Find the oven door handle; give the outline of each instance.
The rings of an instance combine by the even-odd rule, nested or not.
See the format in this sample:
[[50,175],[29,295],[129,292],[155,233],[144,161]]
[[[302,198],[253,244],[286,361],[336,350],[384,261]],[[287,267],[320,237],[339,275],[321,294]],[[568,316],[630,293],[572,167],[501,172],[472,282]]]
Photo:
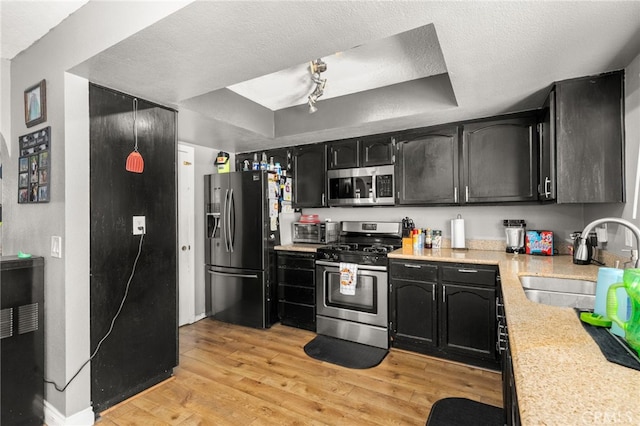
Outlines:
[[[367,265],[358,265],[358,270],[362,270],[364,271],[368,270],[375,271],[387,271],[387,267],[385,266]],[[329,262],[321,260],[316,260],[316,265],[327,266],[332,267],[339,268],[340,264],[341,263]]]

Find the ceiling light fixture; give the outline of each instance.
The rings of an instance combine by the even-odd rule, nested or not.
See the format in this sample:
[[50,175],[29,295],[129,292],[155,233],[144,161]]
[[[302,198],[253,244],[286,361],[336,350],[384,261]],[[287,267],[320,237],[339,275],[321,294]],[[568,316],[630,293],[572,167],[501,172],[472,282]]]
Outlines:
[[312,81],[316,85],[313,91],[309,94],[308,98],[309,112],[311,114],[317,111],[315,104],[320,96],[322,96],[324,92],[324,88],[326,84],[326,79],[321,79],[321,73],[327,70],[327,65],[320,59],[316,59],[315,61],[311,61],[309,66]]

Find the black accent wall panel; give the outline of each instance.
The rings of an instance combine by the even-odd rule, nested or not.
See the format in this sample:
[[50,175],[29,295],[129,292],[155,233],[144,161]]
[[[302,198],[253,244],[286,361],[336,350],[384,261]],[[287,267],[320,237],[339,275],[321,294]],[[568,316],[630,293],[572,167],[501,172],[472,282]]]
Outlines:
[[132,216],[145,216],[147,231],[142,244],[141,253],[121,312],[114,325],[112,333],[102,344],[98,353],[91,363],[92,403],[96,413],[116,404],[170,376],[178,363],[177,284],[177,177],[176,111],[138,99],[137,123],[139,151],[144,159],[144,170],[141,174],[125,171],[126,158],[134,147],[133,97],[95,85],[90,85],[89,97],[90,113],[90,205],[91,248],[90,265],[91,274],[90,307],[91,352],[95,350],[99,342],[107,332],[123,298],[139,247],[140,237],[132,235]]

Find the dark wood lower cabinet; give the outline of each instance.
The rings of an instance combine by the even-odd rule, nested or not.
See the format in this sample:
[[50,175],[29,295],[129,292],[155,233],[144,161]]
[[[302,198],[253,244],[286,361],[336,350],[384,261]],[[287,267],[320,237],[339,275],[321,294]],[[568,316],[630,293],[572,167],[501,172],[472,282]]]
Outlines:
[[419,351],[437,346],[437,322],[436,283],[417,282],[404,280],[396,280],[393,287],[395,294],[392,298],[391,315],[394,319],[391,326],[393,331],[394,346]]
[[390,334],[393,347],[415,351],[493,369],[500,369],[500,362],[496,348],[497,323],[496,312],[497,267],[435,262],[407,261],[393,258],[390,262]]
[[277,256],[277,274],[278,316],[282,324],[312,331],[316,331],[315,288],[315,254],[285,251],[278,251]]
[[465,285],[446,284],[442,285],[441,322],[441,348],[448,353],[455,353],[492,361],[496,361],[496,318],[495,307],[496,293],[495,288],[478,288]]

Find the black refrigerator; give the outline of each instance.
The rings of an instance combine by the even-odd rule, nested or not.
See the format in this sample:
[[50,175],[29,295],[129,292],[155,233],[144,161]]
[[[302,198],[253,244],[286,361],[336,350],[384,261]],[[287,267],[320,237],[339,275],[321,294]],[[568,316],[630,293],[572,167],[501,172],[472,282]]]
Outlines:
[[278,226],[279,192],[278,175],[267,171],[240,172],[205,175],[205,201],[206,233],[205,244],[206,282],[205,291],[207,316],[224,322],[257,328],[267,328],[277,321],[277,302],[274,270],[275,266],[274,246],[278,244],[279,236]]

